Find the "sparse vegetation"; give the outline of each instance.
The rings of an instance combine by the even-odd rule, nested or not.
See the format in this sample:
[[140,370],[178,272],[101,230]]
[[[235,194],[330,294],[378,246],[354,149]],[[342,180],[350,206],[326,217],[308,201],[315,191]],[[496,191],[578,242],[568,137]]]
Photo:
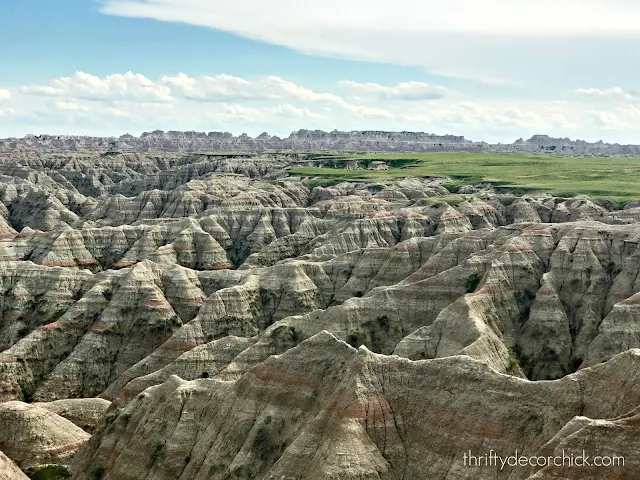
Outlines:
[[23,402],[28,403],[32,403],[35,393],[35,386],[31,385],[27,385],[20,388],[22,389]]
[[155,463],[157,460],[161,455],[164,449],[164,444],[160,443],[155,443],[154,447],[150,456],[150,460],[151,464]]
[[460,189],[463,184],[462,183],[454,182],[447,182],[442,184],[442,188],[443,187],[449,191],[450,193],[454,194],[458,193]]
[[383,329],[384,329],[388,330],[391,324],[391,320],[387,315],[384,315],[377,317],[377,322],[379,326]]
[[385,190],[387,187],[385,185],[379,184],[374,184],[368,187],[368,189],[372,192],[376,193]]
[[270,430],[263,426],[258,429],[253,445],[261,460],[265,461],[270,458],[276,457],[285,449],[286,445],[278,440],[277,435]]
[[182,322],[179,317],[175,316],[175,315],[167,319],[162,319],[152,324],[152,329],[158,332],[170,332],[182,326]]
[[515,350],[512,348],[508,348],[508,356],[507,373],[512,374],[517,373],[520,369],[520,362]]
[[50,464],[52,465],[45,465],[36,467],[27,471],[29,478],[33,480],[64,480],[71,477],[71,474],[67,468],[61,465]]
[[608,277],[612,279],[614,278],[620,273],[621,269],[613,262],[608,262],[608,263],[605,268],[605,271]]
[[91,475],[91,479],[89,480],[101,480],[103,479],[106,472],[105,466],[100,464],[93,468]]
[[309,180],[305,181],[305,185],[311,190],[319,186],[323,187],[327,187],[331,186],[336,185],[345,181],[350,181],[346,178],[330,178],[326,179],[320,178],[314,178]]
[[349,331],[346,342],[355,348],[359,348],[362,345],[364,344],[364,336],[360,331],[359,329],[354,329],[350,331]]
[[307,182],[308,186],[330,185],[344,181],[363,181],[376,182],[385,179],[409,176],[418,177],[436,176],[453,178],[453,182],[443,184],[452,193],[457,192],[460,185],[480,183],[488,183],[504,191],[526,193],[546,192],[570,198],[583,193],[597,199],[610,199],[623,208],[627,201],[638,197],[640,178],[640,162],[638,158],[628,157],[610,157],[606,159],[595,157],[566,157],[562,156],[459,153],[424,153],[396,155],[392,154],[357,155],[339,156],[341,160],[358,159],[363,166],[368,161],[385,160],[390,168],[384,171],[358,170],[348,170],[341,168],[323,168],[303,167],[291,169],[293,174],[313,178]]
[[472,293],[476,291],[482,279],[482,277],[481,276],[477,274],[473,274],[472,276],[467,279],[466,286],[466,293]]

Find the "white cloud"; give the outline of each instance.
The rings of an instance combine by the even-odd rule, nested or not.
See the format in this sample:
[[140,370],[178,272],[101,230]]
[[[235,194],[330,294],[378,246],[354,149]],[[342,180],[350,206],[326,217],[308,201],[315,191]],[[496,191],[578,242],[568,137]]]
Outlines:
[[374,27],[379,31],[424,31],[462,33],[469,32],[496,35],[529,36],[583,35],[596,33],[618,35],[637,35],[637,26],[640,21],[640,7],[633,0],[614,0],[604,3],[598,0],[539,0],[535,2],[515,2],[511,0],[449,0],[445,2],[438,0],[407,0],[381,1],[353,0],[347,3],[342,0],[326,0],[320,3],[299,2],[294,0],[244,0],[240,2],[230,2],[223,0],[105,0],[102,9],[104,13],[137,17],[150,17],[162,20],[184,21],[226,30],[237,30],[243,21],[248,31],[259,24],[274,32],[283,28],[288,31],[303,30],[322,24],[334,29],[347,28],[359,31]]
[[381,85],[377,83],[361,83],[350,81],[342,81],[338,84],[358,93],[368,95],[373,95],[386,100],[414,100],[439,99],[448,94],[448,90],[444,86],[431,85],[427,83],[414,81],[407,82],[403,82],[391,87]]
[[[435,72],[465,78],[482,79],[489,82],[546,82],[551,85],[596,75],[602,79],[631,78],[638,67],[638,61],[619,53],[640,47],[640,3],[634,0],[540,0],[536,1],[494,0],[376,0],[326,0],[322,2],[301,2],[297,0],[247,0],[232,2],[225,0],[103,0],[101,11],[106,14],[201,25],[312,54],[426,67]],[[592,62],[595,54],[599,62]]]
[[111,107],[107,107],[104,109],[104,113],[111,116],[116,117],[124,118],[128,118],[132,115],[126,111],[117,108]]
[[169,87],[157,84],[148,79],[143,75],[130,72],[123,74],[114,74],[101,78],[82,72],[78,72],[70,77],[62,77],[54,80],[48,85],[27,85],[20,88],[21,93],[30,95],[63,96],[69,98],[102,101],[116,101],[167,102],[172,100]]
[[264,79],[252,81],[227,75],[209,76],[193,78],[183,73],[173,77],[168,76],[161,79],[162,84],[169,85],[182,95],[191,100],[212,101],[235,100],[250,100],[255,101],[288,99],[303,102],[331,104],[361,117],[370,117],[389,118],[393,115],[385,109],[351,104],[340,96],[333,93],[320,93],[275,76],[270,76]]
[[249,123],[257,123],[264,119],[263,112],[258,109],[237,104],[223,104],[222,112],[216,111],[208,113],[210,117],[232,122]]
[[590,112],[590,117],[592,121],[596,126],[604,129],[613,130],[624,130],[628,128],[628,127],[619,117],[616,113],[603,111],[597,111],[595,112]]
[[298,108],[292,105],[288,104],[284,104],[276,107],[271,110],[272,113],[278,116],[283,117],[298,119],[322,119],[326,116],[319,114],[315,113],[311,111],[307,108]]
[[[163,87],[164,98],[172,98],[170,102],[139,101],[140,96],[114,89],[100,90],[107,80],[83,74],[98,81],[91,96],[86,90],[67,87],[68,82],[43,82],[46,91],[53,88],[55,96],[43,105],[42,97],[16,90],[0,111],[2,132],[40,133],[44,131],[66,133],[110,134],[156,130],[217,130],[258,134],[264,131],[281,136],[299,128],[334,130],[406,130],[456,134],[479,140],[507,142],[536,133],[565,137],[640,143],[637,127],[640,121],[640,103],[625,101],[632,92],[621,87],[603,90],[589,89],[566,89],[567,100],[529,100],[465,94],[457,90],[448,94],[446,101],[419,97],[430,90],[421,82],[409,82],[388,86],[373,82],[345,82],[320,91],[274,76],[252,79],[222,75],[192,78],[184,74],[149,80],[143,82],[156,88]],[[603,98],[602,102],[583,101],[586,98]],[[347,95],[346,89],[360,95]],[[109,77],[121,78],[124,74]]]
[[89,111],[89,107],[77,103],[72,101],[56,101],[51,104],[51,106],[54,110],[63,111]]
[[192,78],[182,72],[175,76],[166,76],[162,78],[161,83],[167,85],[185,97],[194,100],[205,100],[218,101],[235,98],[235,99],[250,98],[265,98],[253,83],[241,78],[223,74],[212,77],[206,76],[196,78]]
[[270,76],[261,80],[252,81],[227,75],[207,76],[192,78],[182,72],[173,77],[165,76],[160,82],[170,86],[185,97],[194,100],[221,101],[232,99],[275,100],[286,98],[291,98],[303,101],[320,102],[329,102],[339,104],[345,102],[335,94],[318,93],[275,76]]
[[541,116],[530,110],[524,110],[518,107],[508,106],[503,107],[499,106],[484,105],[474,102],[463,102],[461,103],[443,108],[434,109],[429,112],[433,120],[449,125],[453,125],[462,130],[471,126],[475,128],[480,125],[490,126],[494,128],[498,127],[533,127],[537,125],[541,126],[545,124]]
[[11,98],[11,94],[8,90],[4,89],[0,89],[0,102],[6,101],[10,99]]
[[634,102],[640,101],[640,97],[636,96],[631,93],[626,91],[619,87],[613,87],[608,89],[586,88],[581,88],[574,90],[575,93],[596,99],[605,100],[610,100]]

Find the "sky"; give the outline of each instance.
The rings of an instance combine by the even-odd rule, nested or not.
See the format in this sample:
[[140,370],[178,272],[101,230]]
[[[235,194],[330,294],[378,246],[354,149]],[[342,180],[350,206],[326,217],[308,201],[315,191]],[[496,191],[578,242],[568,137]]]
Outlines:
[[284,137],[296,129],[420,131],[460,135],[470,139],[507,143],[536,134],[624,143],[640,143],[640,1],[627,0],[326,0],[317,3],[286,0],[47,0],[1,0],[0,5],[0,137],[21,137],[27,134],[134,135],[153,130],[223,131],[254,136],[264,132]]

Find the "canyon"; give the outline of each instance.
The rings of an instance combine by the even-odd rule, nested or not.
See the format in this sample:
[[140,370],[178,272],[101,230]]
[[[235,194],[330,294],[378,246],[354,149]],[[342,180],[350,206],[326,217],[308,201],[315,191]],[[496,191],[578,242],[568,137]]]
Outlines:
[[[48,468],[75,480],[333,479],[384,480],[439,479],[636,479],[640,470],[640,201],[619,204],[581,195],[569,197],[496,189],[489,182],[451,190],[451,178],[399,176],[322,185],[291,171],[294,165],[311,157],[281,151],[497,151],[587,155],[632,155],[639,147],[567,141],[541,136],[502,147],[467,141],[462,137],[380,132],[299,132],[286,139],[172,132],[119,137],[115,148],[107,138],[36,136],[0,141],[0,479],[29,479]],[[516,451],[528,456],[556,456],[565,453],[624,457],[624,465],[601,467],[536,466],[470,467],[463,462],[464,452],[512,454]]]

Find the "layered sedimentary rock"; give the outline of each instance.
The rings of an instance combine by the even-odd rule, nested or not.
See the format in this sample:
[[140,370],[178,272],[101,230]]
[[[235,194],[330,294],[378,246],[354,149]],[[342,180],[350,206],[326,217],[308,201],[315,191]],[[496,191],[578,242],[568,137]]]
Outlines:
[[27,480],[28,478],[12,460],[7,457],[4,453],[0,452],[0,480]]
[[167,152],[295,152],[328,150],[382,152],[423,152],[427,151],[444,152],[448,151],[481,152],[535,153],[605,155],[637,155],[640,151],[639,145],[625,145],[550,137],[546,135],[535,135],[527,140],[519,139],[510,144],[493,144],[468,140],[461,136],[418,132],[353,131],[345,132],[341,131],[301,130],[293,132],[287,137],[281,138],[264,133],[254,138],[244,134],[236,137],[230,133],[216,132],[198,132],[162,131],[144,132],[139,138],[126,134],[116,138],[57,135],[29,135],[23,138],[11,138],[0,140],[0,151],[43,151],[52,150],[73,152],[84,149],[106,151],[111,141],[116,141],[118,147],[136,152],[158,151]]
[[68,420],[46,409],[16,401],[0,403],[0,423],[2,427],[0,434],[0,449],[19,466],[24,470],[36,466],[50,464],[67,464],[76,451],[87,441],[90,435]]
[[627,467],[607,471],[611,479],[637,478],[637,433],[639,333],[640,208],[632,202],[622,211],[612,202],[497,193],[486,185],[465,186],[452,196],[442,178],[405,178],[314,187],[288,174],[294,155],[217,155],[141,153],[14,152],[0,162],[0,399],[4,436],[0,450],[25,470],[48,464],[71,469],[76,480],[161,478],[366,479],[598,478],[596,470],[545,468],[473,469],[464,465],[464,452],[512,454],[515,447],[528,455],[577,451],[587,444],[592,453],[627,455]]
[[[131,479],[150,474],[155,478],[270,478],[496,478],[496,469],[464,467],[463,452],[480,452],[489,441],[492,449],[506,455],[517,445],[522,454],[535,455],[546,448],[559,430],[579,418],[624,415],[640,402],[639,389],[623,389],[612,403],[609,389],[619,385],[636,384],[640,350],[622,354],[601,368],[588,370],[551,382],[532,382],[502,375],[481,363],[464,356],[418,362],[370,353],[364,346],[357,351],[324,331],[279,356],[271,356],[233,382],[205,379],[186,382],[174,375],[160,386],[148,389],[118,414],[108,418],[107,427],[95,435],[77,457],[73,467],[75,478],[86,478],[97,469],[105,468],[111,478]],[[529,478],[529,469],[507,467],[500,475],[506,478]],[[621,429],[610,433],[609,445],[637,438]],[[640,473],[637,465],[631,467],[608,478],[629,478]],[[590,443],[592,453],[598,444]],[[602,454],[611,448],[597,449]]]
[[81,428],[86,432],[91,433],[101,420],[105,414],[111,403],[106,400],[98,398],[83,398],[81,399],[67,399],[44,403],[35,403],[34,405],[50,411],[65,418]]

